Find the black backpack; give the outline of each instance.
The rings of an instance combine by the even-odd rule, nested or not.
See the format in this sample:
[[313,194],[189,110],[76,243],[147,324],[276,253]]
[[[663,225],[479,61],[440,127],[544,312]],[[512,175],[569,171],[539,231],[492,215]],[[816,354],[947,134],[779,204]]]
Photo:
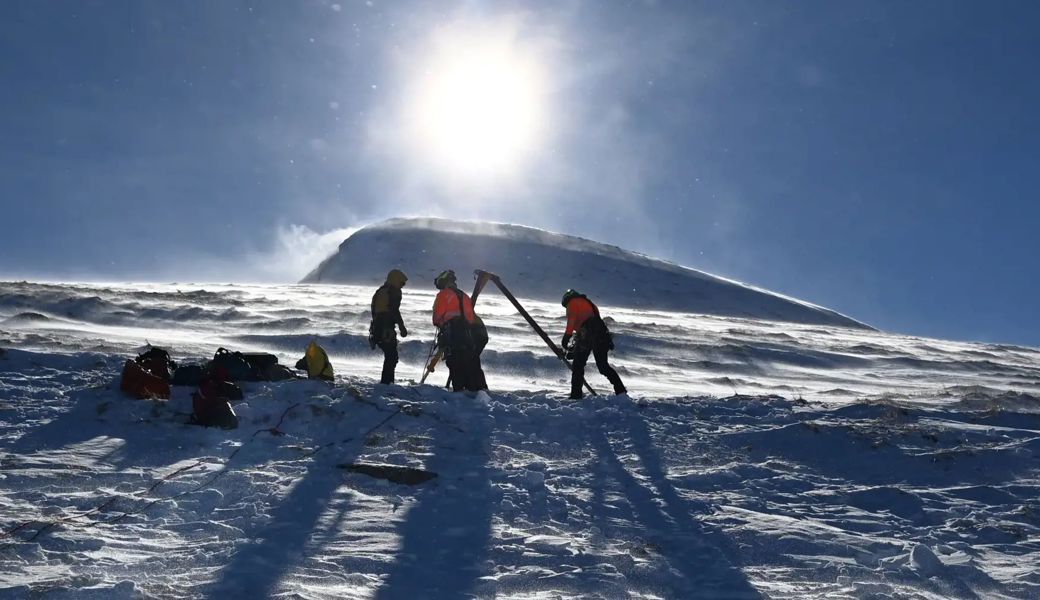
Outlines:
[[487,345],[489,341],[488,331],[482,320],[478,318],[475,322],[470,325],[470,332],[472,341],[478,354],[480,354]]
[[224,429],[234,429],[238,427],[239,421],[237,416],[227,399],[218,397],[206,397],[196,391],[193,395],[193,412],[190,423],[208,427],[213,426],[220,427]]
[[252,368],[255,374],[262,379],[266,379],[263,375],[273,366],[278,365],[278,357],[269,353],[235,353],[240,355]]
[[264,373],[264,380],[274,382],[298,378],[295,372],[286,366],[278,364],[273,364],[266,369]]
[[223,367],[226,372],[227,379],[231,381],[257,381],[261,380],[261,376],[240,352],[232,352],[224,348],[219,348],[215,354],[211,366],[211,370],[215,370],[218,367]]
[[168,352],[161,348],[155,347],[151,347],[146,351],[135,358],[135,362],[143,368],[147,372],[168,382],[172,381],[173,373],[177,367],[176,363],[172,361]]
[[175,386],[198,386],[202,380],[204,373],[203,367],[196,365],[180,365],[174,372],[171,384]]

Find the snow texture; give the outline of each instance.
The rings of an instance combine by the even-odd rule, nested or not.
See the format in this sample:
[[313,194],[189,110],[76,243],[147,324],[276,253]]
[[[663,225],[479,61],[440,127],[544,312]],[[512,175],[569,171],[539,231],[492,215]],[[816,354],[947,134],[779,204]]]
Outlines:
[[498,273],[516,295],[557,302],[567,288],[576,288],[603,304],[807,323],[867,327],[855,320],[819,306],[594,241],[517,225],[425,218],[392,219],[360,229],[343,242],[337,252],[304,278],[302,283],[337,283],[380,284],[390,268],[404,269],[415,287],[431,285],[435,275],[449,268],[455,271],[463,288],[476,268]]
[[[405,287],[404,316],[413,334],[402,344],[401,385],[376,385],[381,357],[365,342],[371,286],[201,286],[2,283],[0,289],[0,482],[0,598],[490,598],[1032,598],[1040,594],[1040,350],[915,338],[860,329],[603,306],[618,343],[613,359],[632,394],[567,401],[567,372],[506,302],[490,289],[477,303],[492,332],[485,363],[492,391],[475,397],[445,392],[440,368],[426,385],[414,385],[434,333],[428,317],[434,289]],[[312,338],[327,347],[338,375],[335,382],[246,383],[237,431],[187,426],[191,389],[176,387],[170,401],[132,400],[117,391],[121,363],[149,342],[171,348],[179,361],[199,361],[219,347],[272,351],[291,366]],[[418,486],[398,485],[336,467],[351,462],[394,464],[431,470],[439,477]],[[554,338],[563,332],[563,310],[557,303],[524,302]],[[590,368],[590,383],[601,390],[607,383]]]
[[[0,598],[502,598],[515,600],[725,598],[1038,598],[1040,589],[1040,349],[956,342],[880,333],[822,308],[583,240],[515,227],[395,221],[353,235],[311,278],[360,278],[368,285],[175,285],[0,283]],[[482,357],[492,391],[472,396],[445,392],[443,367],[417,386],[435,332],[430,322],[434,274],[446,266],[497,270],[552,337],[562,336],[566,319],[556,298],[563,287],[578,287],[598,301],[618,347],[611,357],[631,393],[568,401],[569,372],[492,286],[477,303],[492,338]],[[232,432],[188,425],[192,388],[176,387],[170,400],[133,400],[118,391],[122,362],[151,344],[167,347],[181,363],[199,363],[220,347],[273,353],[292,366],[313,338],[329,350],[337,380],[244,383],[245,398],[234,405],[242,425]],[[371,293],[390,266],[403,266],[411,276],[401,308],[412,335],[402,341],[397,385],[377,385],[382,356],[366,343]],[[338,466],[352,463],[401,466],[438,474],[419,485],[401,485]],[[410,258],[432,248],[454,252],[479,248],[483,262]],[[608,384],[590,367],[589,383],[601,392]],[[563,281],[575,268],[579,260],[583,279]]]

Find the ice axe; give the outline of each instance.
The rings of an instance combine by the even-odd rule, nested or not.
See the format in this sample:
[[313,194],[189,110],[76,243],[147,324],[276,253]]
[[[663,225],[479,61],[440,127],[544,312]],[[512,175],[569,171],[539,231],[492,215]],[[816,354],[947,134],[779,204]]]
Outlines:
[[420,384],[423,384],[427,378],[429,374],[433,372],[442,355],[442,353],[438,351],[437,342],[436,336],[430,348],[426,361],[424,363],[424,370],[420,380]]

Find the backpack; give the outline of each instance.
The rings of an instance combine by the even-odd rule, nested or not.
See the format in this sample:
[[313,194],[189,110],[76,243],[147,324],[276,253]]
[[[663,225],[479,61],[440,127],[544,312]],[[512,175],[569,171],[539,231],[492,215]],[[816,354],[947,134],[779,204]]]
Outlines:
[[444,324],[438,333],[437,342],[438,347],[444,351],[445,356],[450,356],[458,352],[467,352],[476,348],[473,329],[475,324],[468,323],[463,317],[455,317]]
[[196,386],[200,384],[204,374],[204,369],[198,365],[181,365],[174,371],[171,384],[175,386]]
[[193,411],[190,423],[205,426],[216,426],[226,429],[234,429],[238,427],[239,421],[237,416],[227,399],[216,397],[209,397],[195,391],[192,395],[193,401]]
[[191,423],[206,426],[217,426],[227,429],[238,428],[238,418],[230,404],[230,400],[241,400],[243,396],[241,388],[227,380],[228,374],[224,367],[214,366],[205,374],[200,383],[198,391],[192,394],[193,408]]
[[220,348],[216,351],[211,367],[214,371],[217,367],[222,367],[226,372],[227,379],[231,381],[258,381],[261,379],[259,374],[240,352],[232,352],[224,348]]
[[290,379],[294,379],[297,377],[296,373],[284,365],[274,364],[267,368],[264,373],[265,380],[275,382]]
[[267,379],[263,376],[269,368],[278,364],[278,357],[269,353],[237,353],[250,365],[254,372],[260,380]]
[[333,368],[324,349],[314,341],[311,341],[306,350],[304,357],[299,360],[296,364],[296,368],[307,371],[308,378],[315,379],[334,380],[334,374]]
[[613,335],[610,331],[606,323],[599,315],[598,308],[593,303],[593,306],[596,310],[596,314],[585,321],[581,328],[575,333],[574,348],[580,348],[592,349],[602,344],[609,350],[615,350],[615,345],[613,339]]
[[476,319],[470,326],[471,339],[476,349],[478,355],[480,354],[489,342],[488,330],[480,317],[476,317]]
[[155,347],[151,347],[146,351],[134,359],[145,371],[168,382],[172,379],[173,373],[177,367],[176,363],[172,361],[168,352],[161,348]]
[[158,398],[169,399],[171,392],[169,381],[155,375],[148,371],[135,360],[127,360],[123,369],[120,386],[121,391],[137,399]]
[[199,391],[203,396],[217,398],[232,401],[242,400],[244,396],[242,389],[234,383],[229,381],[223,381],[215,377],[204,378],[199,387]]

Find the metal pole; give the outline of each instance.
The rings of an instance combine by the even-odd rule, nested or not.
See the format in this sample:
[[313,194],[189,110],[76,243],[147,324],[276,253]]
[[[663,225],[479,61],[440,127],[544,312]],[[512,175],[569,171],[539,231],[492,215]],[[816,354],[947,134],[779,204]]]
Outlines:
[[475,277],[476,280],[473,292],[471,295],[471,302],[475,305],[478,297],[484,287],[492,274],[479,270],[475,270]]
[[[545,342],[561,361],[563,361],[573,373],[573,367],[570,362],[566,359],[563,352],[534,320],[502,282],[497,275],[485,271],[477,270],[478,282],[485,277],[494,283],[525,319],[532,328]],[[593,389],[583,377],[583,383],[590,393],[597,395]]]

